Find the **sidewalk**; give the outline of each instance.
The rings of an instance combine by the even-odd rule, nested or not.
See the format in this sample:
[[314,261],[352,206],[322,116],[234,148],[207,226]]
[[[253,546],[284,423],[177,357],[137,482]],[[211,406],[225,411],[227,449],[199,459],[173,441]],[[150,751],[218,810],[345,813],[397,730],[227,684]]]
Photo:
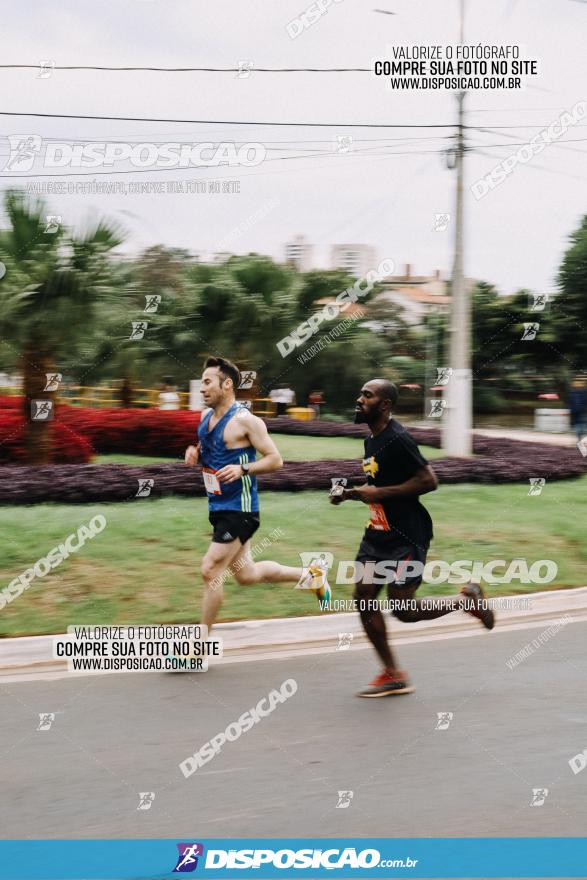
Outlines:
[[[238,662],[268,659],[281,659],[302,654],[317,654],[337,650],[340,634],[352,634],[353,648],[370,646],[362,630],[358,613],[328,613],[321,616],[263,620],[252,620],[221,624],[214,628],[214,633],[222,638],[224,654],[222,662]],[[508,601],[529,599],[530,609],[496,607],[496,631],[529,628],[554,621],[568,615],[577,620],[587,620],[587,587],[505,597]],[[43,676],[58,677],[67,676],[66,663],[52,660],[52,641],[57,636],[36,636],[0,640],[0,682],[32,680]],[[413,624],[403,624],[386,613],[386,618],[393,640],[406,643],[480,635],[486,632],[477,620],[465,613],[455,613],[436,619]]]
[[[530,428],[523,429],[503,427],[490,428],[474,427],[472,432],[476,435],[517,440],[521,442],[531,442],[570,447],[576,446],[577,441],[575,434],[571,432],[563,433],[557,433],[537,432]],[[438,424],[430,420],[406,421],[406,427],[437,428]]]
[[572,433],[561,433],[563,434],[539,432],[531,430],[500,428],[483,428],[481,429],[474,429],[474,433],[479,435],[491,437],[499,437],[526,442],[544,443],[554,445],[570,447],[576,446],[577,441],[576,436]]

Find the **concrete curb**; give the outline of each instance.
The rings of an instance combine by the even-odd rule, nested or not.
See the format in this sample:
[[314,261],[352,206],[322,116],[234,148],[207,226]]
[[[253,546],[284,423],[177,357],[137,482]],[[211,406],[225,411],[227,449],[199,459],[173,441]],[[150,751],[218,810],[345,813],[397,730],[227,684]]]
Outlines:
[[[251,620],[220,624],[213,631],[223,639],[224,660],[231,662],[260,659],[275,659],[305,653],[318,653],[337,649],[340,633],[351,633],[353,647],[367,647],[368,643],[363,633],[357,612],[324,614],[316,616],[262,620]],[[495,600],[497,622],[496,630],[503,628],[524,628],[568,615],[580,619],[587,614],[587,587],[505,597]],[[29,673],[65,673],[67,664],[52,659],[52,643],[56,635],[13,638],[0,640],[0,673],[5,679]],[[389,615],[385,615],[394,641],[414,642],[424,639],[458,637],[479,634],[484,631],[477,620],[464,613],[457,613],[433,620],[410,624],[401,623]],[[530,609],[516,607],[516,600],[530,600]],[[501,607],[506,600],[515,606],[511,608]]]

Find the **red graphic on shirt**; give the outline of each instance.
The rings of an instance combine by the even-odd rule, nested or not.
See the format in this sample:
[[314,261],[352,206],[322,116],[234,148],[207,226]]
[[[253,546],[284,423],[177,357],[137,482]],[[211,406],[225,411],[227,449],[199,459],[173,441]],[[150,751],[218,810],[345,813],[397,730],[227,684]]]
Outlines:
[[380,531],[392,531],[382,504],[369,504],[371,518],[368,524],[369,528]]

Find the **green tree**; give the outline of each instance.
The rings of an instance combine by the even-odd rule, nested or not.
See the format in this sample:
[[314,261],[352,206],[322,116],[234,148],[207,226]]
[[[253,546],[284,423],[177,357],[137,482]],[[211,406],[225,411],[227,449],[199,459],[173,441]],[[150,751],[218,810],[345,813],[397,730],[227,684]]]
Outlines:
[[315,270],[298,276],[295,312],[300,321],[305,319],[319,308],[316,304],[319,300],[327,298],[334,298],[345,290],[353,285],[353,279],[346,273],[340,270]]
[[579,226],[570,236],[570,245],[563,258],[557,279],[560,292],[554,299],[551,306],[552,322],[557,342],[557,347],[568,359],[568,372],[587,371],[587,215],[585,215]]
[[5,194],[5,210],[10,227],[0,231],[0,258],[6,266],[6,274],[0,282],[0,332],[3,338],[12,340],[20,353],[24,382],[25,443],[28,463],[49,463],[51,456],[49,421],[31,419],[31,405],[33,400],[46,397],[46,374],[54,373],[62,355],[71,352],[75,342],[93,318],[95,305],[108,290],[109,278],[108,253],[123,241],[120,230],[101,221],[81,235],[70,234],[62,224],[49,224],[45,202],[29,199],[22,191],[12,190]]

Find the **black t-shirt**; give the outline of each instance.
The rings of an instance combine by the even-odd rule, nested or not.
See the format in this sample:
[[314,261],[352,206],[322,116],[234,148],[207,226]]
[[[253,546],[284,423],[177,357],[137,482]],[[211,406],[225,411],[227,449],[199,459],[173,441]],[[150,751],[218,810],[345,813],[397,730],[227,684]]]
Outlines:
[[[363,469],[367,477],[368,484],[380,487],[403,484],[429,463],[421,454],[416,443],[400,423],[392,419],[384,430],[374,438],[371,434],[365,441],[365,457],[363,461]],[[391,540],[406,544],[413,543],[419,546],[428,545],[433,535],[432,521],[428,512],[416,496],[400,498],[389,498],[377,503],[370,505],[371,518],[366,528],[365,537],[371,540]]]

